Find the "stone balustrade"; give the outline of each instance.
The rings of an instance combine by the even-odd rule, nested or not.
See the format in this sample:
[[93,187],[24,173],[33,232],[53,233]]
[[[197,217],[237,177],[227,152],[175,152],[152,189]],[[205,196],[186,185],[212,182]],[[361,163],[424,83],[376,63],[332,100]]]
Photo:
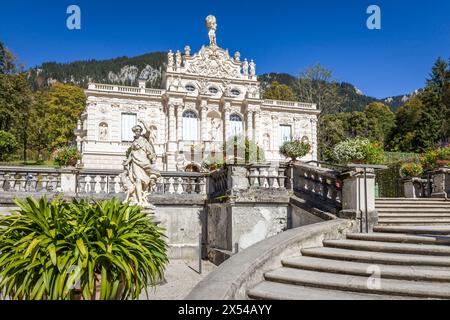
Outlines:
[[[117,195],[123,193],[122,184],[119,175],[122,172],[115,170],[88,170],[66,169],[15,167],[0,167],[0,192],[24,192],[32,194],[35,193],[56,193],[65,192],[77,194],[81,196],[100,195]],[[206,195],[206,175],[201,173],[181,172],[161,172],[161,177],[158,178],[154,194],[195,194]]]
[[111,92],[128,93],[146,95],[159,96],[165,93],[165,91],[161,89],[145,88],[125,86],[111,85],[104,84],[90,83],[88,87],[88,90],[102,91],[107,92]]
[[316,104],[310,103],[297,102],[291,101],[271,100],[264,100],[263,104],[265,105],[277,107],[287,107],[292,108],[311,109],[317,109],[317,108]]
[[305,193],[317,198],[319,200],[329,203],[337,208],[342,208],[342,182],[339,177],[340,173],[331,169],[323,168],[308,164],[295,164],[292,173],[293,188],[295,192],[300,192]]

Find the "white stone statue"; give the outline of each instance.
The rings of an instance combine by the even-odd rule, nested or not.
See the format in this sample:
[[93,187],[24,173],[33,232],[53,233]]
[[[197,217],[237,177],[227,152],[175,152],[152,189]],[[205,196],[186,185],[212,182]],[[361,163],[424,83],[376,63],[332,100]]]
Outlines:
[[140,205],[146,208],[152,208],[153,206],[148,201],[147,196],[156,189],[156,182],[160,175],[159,171],[155,168],[154,163],[156,159],[156,155],[154,147],[149,140],[150,131],[142,121],[141,123],[146,131],[145,135],[142,134],[143,130],[142,125],[137,125],[132,128],[134,135],[134,140],[127,152],[127,158],[124,164],[125,171],[121,174],[121,178],[123,185],[127,192],[127,200]]
[[248,76],[249,66],[247,59],[245,57],[243,64],[242,63],[243,72],[244,76]]
[[174,66],[174,55],[172,51],[170,50],[168,54],[168,69],[172,69]]
[[250,74],[253,78],[256,74],[256,65],[253,60],[254,59],[252,59],[249,65],[250,67]]
[[106,123],[102,122],[99,126],[99,140],[107,140],[108,132],[108,125]]
[[210,16],[207,16],[205,21],[206,25],[209,31],[208,34],[210,42],[210,46],[217,46],[216,36],[216,32],[217,26],[216,17],[212,15],[208,15]]
[[179,70],[181,66],[182,60],[181,54],[179,50],[178,49],[175,55],[175,62],[177,70]]
[[235,51],[234,58],[235,62],[240,62],[240,53],[238,50],[236,53]]
[[190,53],[191,49],[189,45],[186,45],[184,49],[185,51],[185,55],[186,57],[190,57]]
[[220,119],[215,118],[211,118],[211,122],[210,124],[211,128],[210,133],[210,141],[214,141],[218,139],[219,131],[219,130],[221,127],[221,123]]

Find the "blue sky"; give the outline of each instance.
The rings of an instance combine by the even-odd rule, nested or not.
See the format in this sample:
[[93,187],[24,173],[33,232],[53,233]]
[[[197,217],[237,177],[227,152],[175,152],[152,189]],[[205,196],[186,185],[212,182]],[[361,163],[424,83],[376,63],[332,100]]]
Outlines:
[[[232,53],[239,49],[241,56],[255,59],[258,74],[269,72],[287,72],[295,75],[308,66],[318,62],[332,70],[336,79],[354,84],[366,94],[380,98],[406,93],[422,87],[436,58],[440,56],[450,58],[450,0],[430,0],[426,1],[410,0],[317,0],[313,1],[283,0],[272,1],[218,0],[124,1],[46,0],[40,1],[13,1],[3,2],[0,7],[0,39],[14,52],[27,67],[34,66],[47,61],[68,62],[76,60],[111,58],[124,55],[133,56],[149,52],[182,49],[188,43],[194,52],[209,41],[203,19],[209,14],[215,14],[218,20],[217,43]],[[376,4],[381,8],[382,30],[369,30],[366,26],[366,8],[372,4]],[[81,7],[81,30],[68,30],[66,26],[66,9],[71,3]]]

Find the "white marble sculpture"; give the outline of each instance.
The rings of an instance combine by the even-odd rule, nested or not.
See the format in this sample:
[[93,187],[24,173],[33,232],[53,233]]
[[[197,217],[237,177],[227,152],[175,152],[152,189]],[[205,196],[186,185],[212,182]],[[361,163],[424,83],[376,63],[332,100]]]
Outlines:
[[214,46],[213,47],[217,46],[216,36],[216,32],[217,26],[216,17],[212,15],[210,15],[206,17],[206,25],[209,31],[208,34],[210,42],[210,46]]
[[256,65],[253,60],[254,59],[252,59],[249,65],[250,67],[250,76],[254,77],[256,74]]
[[179,70],[181,66],[182,60],[181,53],[178,49],[175,55],[175,62],[177,70]]
[[243,63],[242,66],[243,70],[243,74],[244,76],[248,76],[249,66],[247,59],[245,58]]
[[151,208],[154,206],[148,202],[148,195],[156,189],[156,182],[160,175],[159,171],[155,168],[154,163],[156,156],[153,144],[149,140],[150,131],[143,122],[140,123],[145,127],[146,133],[142,135],[143,129],[141,125],[137,125],[132,128],[134,135],[134,140],[127,152],[128,156],[124,164],[125,171],[121,176],[122,183],[126,191],[127,196],[126,200],[139,205],[145,208]]
[[174,55],[172,51],[170,50],[168,53],[168,69],[172,69],[174,66]]

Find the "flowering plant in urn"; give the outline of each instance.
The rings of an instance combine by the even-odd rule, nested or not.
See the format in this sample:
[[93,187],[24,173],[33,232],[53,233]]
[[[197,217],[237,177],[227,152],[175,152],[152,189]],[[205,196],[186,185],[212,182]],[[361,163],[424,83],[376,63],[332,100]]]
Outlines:
[[311,145],[309,143],[301,141],[302,140],[295,140],[293,141],[285,142],[280,148],[280,153],[284,156],[292,159],[292,161],[296,161],[297,158],[301,158],[308,154],[309,153],[311,149]]

